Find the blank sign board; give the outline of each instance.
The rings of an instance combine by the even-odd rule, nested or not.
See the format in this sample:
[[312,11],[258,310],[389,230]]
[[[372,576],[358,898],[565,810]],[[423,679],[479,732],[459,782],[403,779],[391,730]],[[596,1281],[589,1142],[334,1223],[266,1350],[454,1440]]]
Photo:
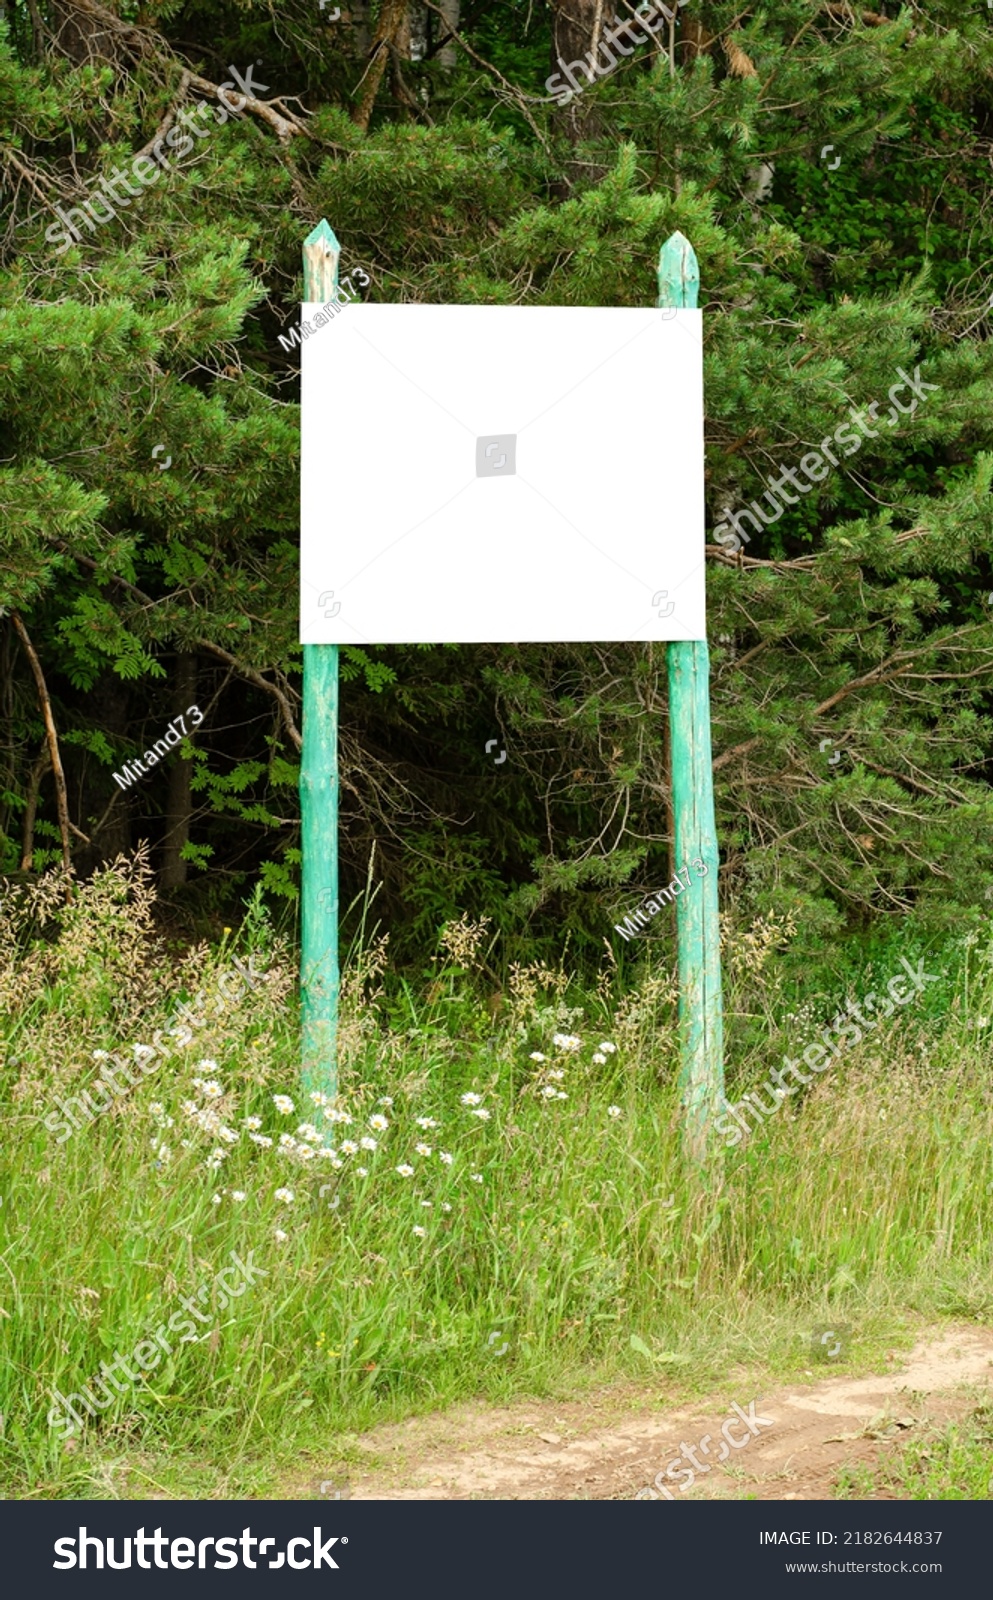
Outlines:
[[[303,344],[301,638],[304,643],[416,643],[705,639],[702,348],[701,312],[693,310],[436,306],[350,304],[315,328]],[[308,304],[303,317],[316,323],[319,307]]]

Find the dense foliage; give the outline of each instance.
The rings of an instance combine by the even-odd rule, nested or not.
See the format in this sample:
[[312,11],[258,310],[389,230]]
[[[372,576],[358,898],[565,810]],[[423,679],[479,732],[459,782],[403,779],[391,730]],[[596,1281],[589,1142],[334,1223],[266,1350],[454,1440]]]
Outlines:
[[[592,38],[596,6],[463,5],[457,41],[445,37],[457,5],[354,4],[332,23],[312,4],[106,4],[91,0],[13,0],[0,13],[0,155],[6,212],[0,260],[0,867],[34,873],[63,853],[32,647],[49,696],[65,773],[71,856],[80,875],[148,838],[167,900],[191,927],[221,918],[260,874],[273,904],[292,909],[298,878],[297,370],[277,339],[296,318],[302,238],[324,214],[377,299],[608,305],[651,303],[660,243],[679,227],[699,254],[706,316],[708,592],[722,896],[737,915],[788,901],[814,930],[859,929],[895,911],[947,926],[993,882],[990,795],[993,527],[989,341],[991,25],[984,8],[772,0],[759,10],[690,0],[673,27],[561,109],[543,87],[556,53]],[[344,649],[342,856],[346,904],[362,890],[375,848],[376,910],[399,956],[413,957],[460,910],[489,916],[505,937],[493,961],[571,947],[580,963],[593,961],[621,908],[670,869],[665,664],[659,648],[588,644]],[[737,551],[725,521],[874,400],[883,403],[900,370],[936,387],[838,467]],[[129,204],[72,242],[59,219],[203,100],[212,108],[195,139]],[[206,720],[168,765],[122,792],[111,776],[193,702]],[[252,68],[256,101],[222,118],[220,86]],[[497,734],[510,759],[494,770],[483,748]],[[631,450],[652,450],[631,416]]]

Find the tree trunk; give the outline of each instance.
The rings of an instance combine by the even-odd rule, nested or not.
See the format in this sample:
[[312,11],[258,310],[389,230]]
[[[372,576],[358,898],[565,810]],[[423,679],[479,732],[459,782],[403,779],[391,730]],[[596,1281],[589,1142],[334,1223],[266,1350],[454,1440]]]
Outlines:
[[[159,878],[161,891],[171,890],[186,884],[188,865],[180,853],[189,839],[192,808],[191,780],[194,760],[176,755],[170,763],[165,832]],[[196,701],[197,675],[197,659],[195,654],[180,653],[177,658],[174,707],[176,712],[183,713]]]
[[561,74],[568,84],[570,69],[579,88],[560,113],[562,128],[572,144],[596,134],[600,127],[600,120],[595,114],[586,88],[599,74],[595,69],[608,70],[608,57],[599,51],[605,28],[611,24],[613,9],[605,0],[554,0],[551,55],[551,72]]
[[[436,18],[437,25],[445,31],[449,30],[458,31],[460,20],[460,0],[438,0],[439,7],[444,17],[444,24]],[[458,61],[458,49],[454,42],[450,41],[439,51],[438,59],[445,71],[453,71]]]

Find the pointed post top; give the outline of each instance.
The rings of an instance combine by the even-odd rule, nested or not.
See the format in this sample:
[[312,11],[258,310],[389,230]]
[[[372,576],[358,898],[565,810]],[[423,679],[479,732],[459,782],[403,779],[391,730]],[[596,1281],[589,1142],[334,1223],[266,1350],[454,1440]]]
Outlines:
[[688,239],[680,232],[676,230],[661,247],[658,267],[659,307],[696,308],[697,304],[700,278],[696,254]]
[[303,246],[304,301],[326,303],[334,297],[337,286],[341,246],[328,222],[323,218],[305,239]]

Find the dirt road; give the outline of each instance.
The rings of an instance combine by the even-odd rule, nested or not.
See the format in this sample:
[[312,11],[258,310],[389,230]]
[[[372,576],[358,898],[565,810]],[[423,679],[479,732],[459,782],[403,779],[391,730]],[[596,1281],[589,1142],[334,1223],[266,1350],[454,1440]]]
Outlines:
[[[909,1355],[889,1355],[887,1373],[861,1378],[830,1374],[761,1390],[761,1397],[741,1379],[681,1409],[664,1409],[657,1389],[621,1384],[576,1401],[518,1402],[501,1409],[472,1404],[370,1431],[358,1440],[369,1467],[330,1461],[320,1476],[328,1496],[336,1483],[353,1499],[634,1499],[673,1459],[708,1436],[720,1443],[722,1423],[757,1399],[756,1413],[767,1420],[724,1463],[707,1466],[684,1491],[675,1483],[675,1500],[705,1497],[793,1500],[828,1498],[839,1467],[874,1463],[927,1421],[942,1424],[971,1410],[981,1398],[993,1396],[993,1331],[970,1326],[937,1332],[921,1341]],[[311,1482],[296,1493],[317,1492]]]

